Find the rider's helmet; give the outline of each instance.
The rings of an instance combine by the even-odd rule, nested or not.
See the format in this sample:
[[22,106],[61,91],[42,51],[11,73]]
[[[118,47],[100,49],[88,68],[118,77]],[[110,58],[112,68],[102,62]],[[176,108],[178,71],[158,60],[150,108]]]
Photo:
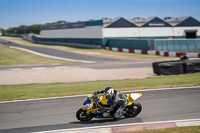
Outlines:
[[113,97],[114,93],[114,89],[111,87],[106,87],[105,90],[105,95],[106,99],[111,99]]

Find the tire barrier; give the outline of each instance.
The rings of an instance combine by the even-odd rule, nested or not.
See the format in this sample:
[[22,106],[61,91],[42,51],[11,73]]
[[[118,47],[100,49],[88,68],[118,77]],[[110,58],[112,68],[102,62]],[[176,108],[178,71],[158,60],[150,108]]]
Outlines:
[[178,75],[182,74],[193,73],[200,72],[200,60],[177,60],[175,61],[170,61],[156,62],[152,63],[154,74],[161,75]]

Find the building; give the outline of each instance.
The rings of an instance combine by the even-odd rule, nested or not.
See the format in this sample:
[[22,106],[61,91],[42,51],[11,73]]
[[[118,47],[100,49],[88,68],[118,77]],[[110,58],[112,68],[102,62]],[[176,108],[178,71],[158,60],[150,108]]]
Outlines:
[[175,38],[200,38],[199,36],[200,34],[200,22],[195,19],[191,17],[182,17],[178,18],[172,17],[168,17],[164,18],[164,20],[165,21],[170,24],[173,25],[174,32],[173,34]]
[[153,43],[159,39],[168,39],[167,42],[171,39],[180,39],[184,40],[193,39],[200,39],[200,22],[192,17],[166,17],[163,19],[156,17],[149,17],[145,18],[139,17],[135,17],[131,19],[127,19],[120,17],[118,18],[105,18],[98,20],[81,21],[72,23],[59,24],[53,25],[45,25],[41,26],[41,38],[34,38],[35,41],[45,42],[62,43],[74,43],[94,45],[111,46],[121,47],[125,48],[144,49],[144,50],[153,49],[158,45],[162,45],[164,44]]

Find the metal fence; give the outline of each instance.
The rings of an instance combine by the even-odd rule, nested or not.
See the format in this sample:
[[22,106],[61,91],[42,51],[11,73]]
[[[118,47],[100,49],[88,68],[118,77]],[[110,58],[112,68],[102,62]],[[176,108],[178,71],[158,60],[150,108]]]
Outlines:
[[179,39],[175,40],[154,40],[155,48],[155,50],[162,51],[177,52],[200,52],[200,39],[193,39],[187,40],[189,39],[182,40],[184,39],[178,40]]
[[102,39],[100,38],[41,38],[36,36],[32,36],[32,40],[34,40],[36,42],[51,42],[56,44],[56,42],[61,43],[77,43],[82,44],[97,45],[102,45]]

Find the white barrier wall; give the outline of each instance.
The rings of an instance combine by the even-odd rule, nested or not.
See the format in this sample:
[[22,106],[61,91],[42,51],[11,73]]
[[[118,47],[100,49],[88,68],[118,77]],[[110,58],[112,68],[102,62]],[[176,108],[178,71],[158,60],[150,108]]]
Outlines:
[[197,30],[197,31],[196,35],[199,36],[200,36],[200,27],[174,27],[174,36],[185,36],[186,34],[185,35],[185,30]]
[[197,36],[200,36],[200,27],[156,27],[146,28],[148,27],[128,28],[102,28],[102,26],[87,26],[89,27],[81,28],[64,29],[50,30],[41,30],[41,32],[40,33],[42,38],[95,38],[114,37],[162,37],[179,36],[184,37],[185,35],[185,30],[197,30]]
[[173,36],[173,27],[158,27],[152,28],[154,27],[148,28],[143,27],[139,28],[139,31],[140,37],[156,37],[169,36]]
[[139,28],[103,28],[103,37],[139,37]]
[[87,26],[89,27],[81,28],[65,29],[49,30],[43,30],[40,32],[41,36],[41,38],[102,38],[102,27],[100,26]]

